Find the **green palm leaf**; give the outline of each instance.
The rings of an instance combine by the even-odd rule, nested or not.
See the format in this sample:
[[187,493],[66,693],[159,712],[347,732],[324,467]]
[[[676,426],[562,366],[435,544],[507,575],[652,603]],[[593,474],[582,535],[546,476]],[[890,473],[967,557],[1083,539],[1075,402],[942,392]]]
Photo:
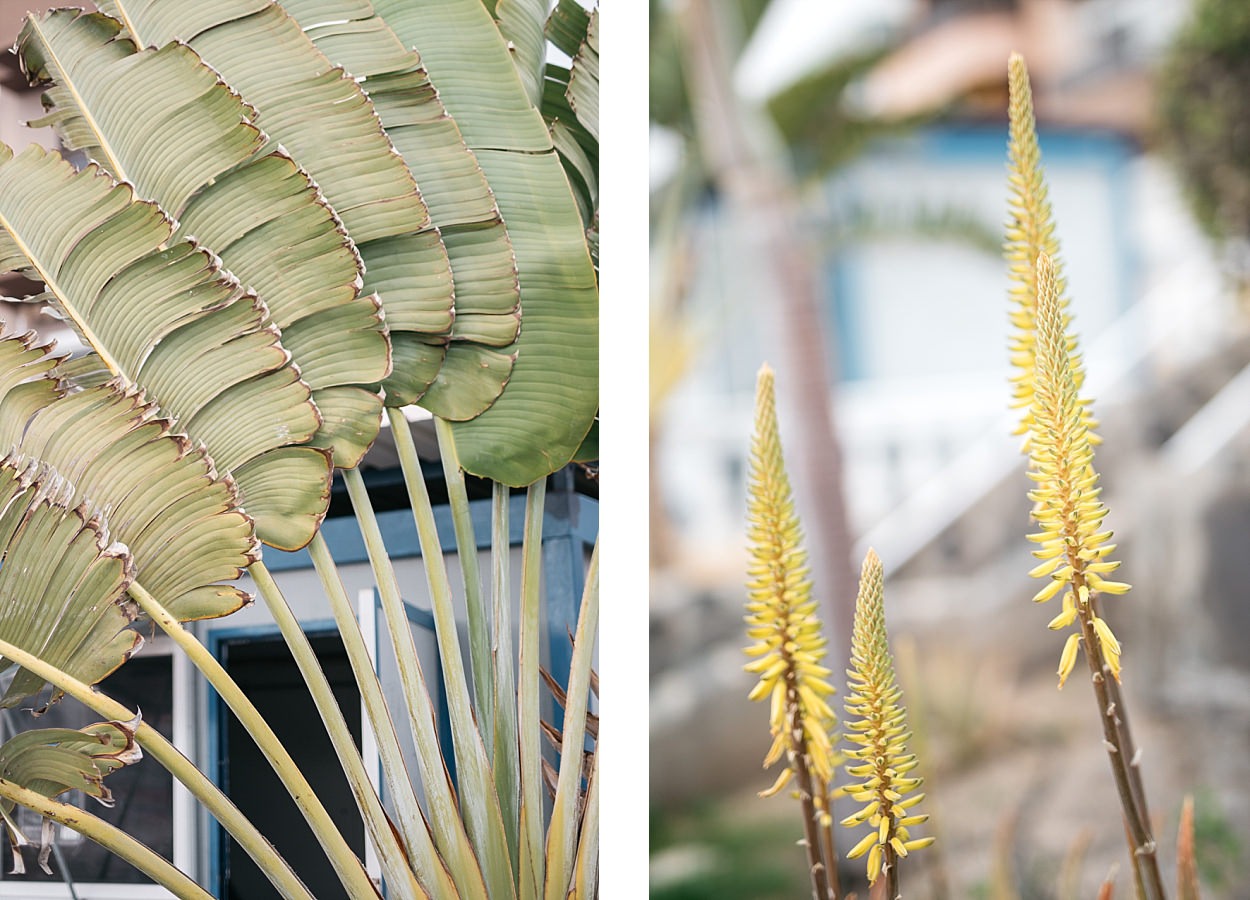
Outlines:
[[67,394],[56,383],[58,360],[28,334],[0,338],[0,444],[52,467],[74,488],[76,498],[86,498],[108,514],[112,535],[128,548],[137,575],[164,599],[181,621],[226,615],[250,601],[249,595],[230,584],[259,555],[250,519],[237,509],[237,493],[229,480],[218,477],[203,450],[195,448],[132,389],[124,390],[110,382]]
[[[598,206],[597,180],[598,176],[597,98],[598,92],[597,11],[588,11],[575,0],[561,0],[548,20],[546,32],[548,39],[571,58],[571,69],[555,65],[547,65],[541,109],[552,133],[552,138],[578,199],[588,229],[596,225]],[[573,105],[575,95],[581,107],[580,116]]]
[[[48,295],[114,375],[146,392],[183,432],[205,445],[218,471],[234,474],[262,540],[284,548],[297,548],[312,538],[328,504],[330,463],[327,452],[300,445],[316,432],[321,422],[308,390],[273,331],[263,326],[266,308],[234,281],[224,276],[214,256],[187,241],[170,243],[173,226],[153,204],[136,201],[130,188],[115,183],[93,166],[80,172],[35,145],[17,156],[0,144],[0,271],[24,270],[45,283]],[[287,508],[270,509],[247,487],[275,464],[288,469],[297,462],[303,477],[292,485]]]
[[580,46],[584,40],[589,23],[589,11],[577,0],[558,0],[547,21],[545,29],[545,36],[554,46],[571,59],[577,54]]
[[[322,0],[283,0],[282,7],[296,19],[325,56],[361,79],[388,135],[418,181],[434,224],[448,253],[454,285],[455,315],[449,326],[446,371],[422,387],[421,405],[440,417],[461,421],[478,415],[498,397],[510,375],[513,359],[510,346],[515,340],[520,326],[519,290],[515,257],[491,190],[474,156],[430,83],[418,54],[408,49],[366,0],[355,4],[351,11],[330,12]],[[420,276],[406,250],[405,239],[372,243],[363,250],[376,288],[386,297],[407,280]],[[406,402],[412,391],[399,391],[392,405]]]
[[[143,756],[134,740],[136,722],[99,722],[80,729],[36,729],[17,735],[0,746],[0,780],[33,791],[46,798],[53,798],[71,790],[79,790],[108,806],[112,806],[111,792],[103,783],[104,777],[118,768],[138,761]],[[0,799],[0,817],[10,829],[14,858],[14,873],[23,874],[24,868],[18,847],[27,842],[10,817],[16,803]],[[52,848],[45,838],[38,860],[45,872],[50,872],[47,862]]]
[[530,101],[498,29],[480,0],[378,0],[373,6],[405,44],[416,48],[435,88],[480,165],[495,196],[515,252],[520,282],[524,325],[515,347],[517,360],[505,390],[490,408],[472,420],[454,424],[462,463],[467,471],[513,485],[526,485],[567,463],[588,432],[597,404],[597,285],[578,208],[542,117]]
[[541,99],[546,51],[545,25],[548,15],[548,3],[544,0],[498,0],[493,11],[500,33],[511,49],[517,70],[531,104],[537,107]]
[[313,445],[331,448],[339,466],[355,466],[380,428],[381,399],[356,385],[378,383],[390,373],[390,349],[376,298],[359,296],[363,268],[353,245],[315,186],[284,152],[264,149],[268,139],[250,122],[255,114],[184,44],[170,44],[159,50],[136,51],[133,42],[119,35],[122,25],[105,15],[64,10],[28,17],[16,45],[31,83],[52,82],[43,100],[51,113],[37,124],[53,124],[68,147],[84,151],[118,179],[131,182],[139,196],[156,202],[180,223],[174,236],[189,236],[218,253],[228,271],[260,294],[319,405],[333,408],[335,415],[325,417]]
[[[101,516],[84,504],[73,506],[73,488],[46,465],[9,455],[0,460],[0,607],[6,611],[0,619],[0,638],[39,656],[90,684],[98,681],[120,666],[143,641],[139,634],[128,628],[136,613],[122,601],[133,577],[133,562],[125,546],[112,543]],[[0,706],[10,707],[43,689],[44,681],[26,670],[18,671],[0,701]],[[46,573],[38,582],[28,576],[31,571]],[[3,659],[0,670],[11,668],[12,662]]]
[[[177,39],[185,42],[258,112],[254,123],[284,147],[317,184],[360,251],[367,267],[363,292],[380,294],[394,346],[394,374],[384,383],[390,401],[397,405],[414,401],[428,388],[441,366],[446,336],[451,327],[452,286],[447,252],[433,227],[412,175],[395,152],[361,87],[341,69],[334,66],[278,5],[252,0],[225,0],[208,4],[195,0],[104,0],[99,7],[124,23],[126,32],[143,45],[159,45]],[[416,276],[396,280],[380,277],[379,259],[400,253]]]
[[584,38],[573,59],[567,95],[569,102],[579,121],[594,138],[598,140],[598,22],[597,8],[590,13]]
[[142,752],[134,741],[138,720],[130,722],[99,722],[80,729],[50,728],[25,731],[0,745],[0,777],[51,798],[71,790],[79,790],[111,806],[111,793],[101,781],[108,773],[142,759]]

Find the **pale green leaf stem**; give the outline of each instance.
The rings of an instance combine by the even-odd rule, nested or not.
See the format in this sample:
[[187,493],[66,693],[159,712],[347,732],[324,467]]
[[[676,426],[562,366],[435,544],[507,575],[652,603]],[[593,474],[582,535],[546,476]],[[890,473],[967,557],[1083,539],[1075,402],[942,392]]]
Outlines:
[[519,855],[520,872],[518,893],[520,900],[537,900],[541,895],[544,882],[543,815],[541,712],[539,698],[541,642],[541,541],[547,479],[540,479],[528,488],[523,531],[517,722],[520,769]]
[[352,851],[313,787],[309,784],[267,722],[222,666],[195,637],[163,609],[159,602],[138,583],[133,583],[128,590],[144,613],[172,639],[214,688],[241,723],[274,770],[312,830],[349,896],[356,900],[381,896],[360,861]]
[[379,858],[388,890],[403,898],[426,898],[430,897],[417,881],[371,781],[346,720],[313,648],[286,600],[264,563],[258,560],[249,570],[293,657],[326,729]]
[[590,677],[599,609],[599,549],[597,541],[591,555],[582,597],[566,693],[558,779],[547,840],[547,866],[545,878],[545,900],[562,900],[572,890],[580,821],[579,808],[583,767],[583,752],[587,712],[590,699]]
[[492,485],[492,575],[493,590],[492,641],[491,653],[493,673],[495,725],[492,762],[515,879],[519,874],[518,824],[520,788],[515,661],[513,650],[512,606],[509,573],[510,544],[509,488],[495,481]]
[[436,845],[450,872],[460,895],[466,898],[486,898],[487,891],[483,872],[475,855],[443,761],[435,725],[436,717],[408,621],[393,564],[388,554],[361,474],[357,468],[344,472],[344,478],[369,557],[396,659],[410,725],[417,751],[416,756],[422,785],[425,789],[429,819]]
[[494,717],[491,675],[491,647],[488,633],[486,604],[483,595],[474,533],[463,471],[460,466],[454,439],[448,422],[436,417],[435,425],[457,546],[461,550],[457,554],[464,582],[474,700],[474,715],[481,731],[484,744],[489,747],[494,745]]
[[388,706],[368,648],[330,550],[322,535],[318,534],[308,547],[310,555],[330,605],[362,698],[365,710],[377,743],[382,772],[390,798],[396,809],[399,829],[413,866],[421,883],[428,886],[432,896],[439,899],[457,896],[455,886],[433,843],[428,825],[420,808],[402,753],[391,712]]
[[39,793],[0,778],[0,798],[22,805],[87,837],[134,866],[183,900],[213,900],[211,895],[161,856],[117,827],[76,806],[47,798]]
[[[185,786],[241,846],[286,900],[313,900],[312,895],[270,843],[215,785],[162,735],[148,724],[141,721],[134,736],[144,752],[150,755]],[[26,668],[105,719],[129,722],[135,713],[113,699],[13,644],[0,639],[0,656]]]
[[[474,719],[466,672],[462,656],[450,585],[432,508],[409,426],[400,409],[390,408],[388,413],[418,535],[435,623],[435,630],[455,752],[460,791],[461,811],[469,836],[473,843],[492,897],[502,898],[516,895],[500,807],[485,745]],[[451,505],[453,515],[468,516],[467,500],[462,506]],[[476,555],[476,543],[471,543],[459,552]]]
[[572,900],[590,900],[598,896],[599,818],[599,788],[598,755],[597,751],[592,758],[580,835],[577,847],[573,880],[569,895]]

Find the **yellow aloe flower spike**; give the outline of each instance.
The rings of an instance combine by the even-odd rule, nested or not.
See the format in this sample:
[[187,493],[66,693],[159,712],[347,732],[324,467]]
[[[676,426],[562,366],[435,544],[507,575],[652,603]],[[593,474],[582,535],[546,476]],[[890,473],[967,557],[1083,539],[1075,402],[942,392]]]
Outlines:
[[[810,583],[806,553],[785,467],[777,424],[773,370],[765,364],[758,376],[755,425],[749,460],[748,507],[749,573],[746,623],[748,637],[756,642],[744,651],[754,659],[744,669],[760,677],[749,699],[771,701],[770,727],[774,740],[764,764],[769,767],[788,751],[805,756],[804,764],[826,785],[831,782],[836,761],[831,736],[838,720],[826,698],[835,691],[826,679],[831,671],[820,664],[826,651]],[[801,738],[799,746],[791,746],[790,735],[797,729]],[[778,791],[789,777],[784,771],[775,787]]]
[[871,884],[884,872],[887,877],[889,898],[897,895],[897,858],[933,844],[934,838],[912,838],[908,829],[927,820],[928,816],[913,814],[912,809],[925,795],[912,793],[923,783],[921,778],[908,775],[917,765],[915,756],[906,752],[905,743],[911,734],[906,731],[905,708],[900,704],[901,690],[897,687],[891,654],[888,646],[883,603],[883,566],[875,551],[869,550],[863,565],[853,624],[851,666],[847,673],[849,694],[844,704],[849,718],[847,740],[860,746],[846,751],[846,772],[856,781],[841,790],[864,807],[841,822],[849,828],[868,823],[872,829],[847,855],[848,860],[867,854],[867,875]]
[[753,659],[744,669],[760,677],[748,699],[770,701],[770,729],[774,741],[763,762],[766,768],[786,756],[788,765],[762,796],[777,794],[793,780],[804,812],[805,842],[814,897],[840,896],[836,884],[836,860],[832,844],[830,803],[833,774],[842,757],[835,752],[837,718],[827,699],[835,691],[827,680],[830,670],[820,664],[826,652],[814,601],[800,527],[783,458],[777,422],[773,371],[765,364],[758,374],[755,425],[750,448],[748,484],[748,534],[750,559],[748,569],[747,636],[755,642],[744,651]]
[[[1112,532],[1101,530],[1107,508],[1101,503],[1088,426],[1071,362],[1071,343],[1065,335],[1066,319],[1059,301],[1055,267],[1045,252],[1037,258],[1037,333],[1036,382],[1031,410],[1032,424],[1030,455],[1036,486],[1029,494],[1041,531],[1028,537],[1042,546],[1032,554],[1044,561],[1029,574],[1049,581],[1033,598],[1041,603],[1064,591],[1064,610],[1049,623],[1056,631],[1075,624],[1085,636],[1085,651],[1091,653],[1091,642],[1097,642],[1101,662],[1118,682],[1120,678],[1120,646],[1107,623],[1097,615],[1094,599],[1098,593],[1121,594],[1130,586],[1102,578],[1120,565],[1106,558],[1116,545],[1106,544]],[[1061,688],[1075,663],[1080,636],[1072,634],[1065,645],[1058,674]]]
[[[1014,303],[1009,317],[1014,330],[1010,343],[1010,360],[1018,372],[1013,378],[1012,407],[1025,410],[1014,434],[1029,434],[1032,417],[1031,409],[1035,382],[1037,285],[1035,260],[1044,252],[1054,263],[1056,288],[1065,329],[1068,323],[1058,240],[1042,169],[1029,76],[1023,57],[1014,53],[1009,60],[1009,110],[1010,130],[1009,153],[1009,213],[1004,250],[1013,284],[1008,294]],[[1075,337],[1068,337],[1073,374],[1078,390],[1084,382]],[[1080,409],[1093,444],[1100,442],[1093,430],[1097,425],[1083,403]]]

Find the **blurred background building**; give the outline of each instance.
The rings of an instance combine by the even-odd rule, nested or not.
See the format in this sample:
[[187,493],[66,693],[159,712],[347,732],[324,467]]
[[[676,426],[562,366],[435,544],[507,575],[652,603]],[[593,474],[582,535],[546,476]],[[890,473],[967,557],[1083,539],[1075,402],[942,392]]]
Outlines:
[[[1234,196],[1243,130],[1217,59],[1250,65],[1250,20],[1237,3],[1199,0],[887,0],[871,4],[679,0],[652,3],[652,714],[653,896],[787,896],[783,888],[736,879],[742,894],[717,881],[744,816],[765,816],[793,843],[794,803],[742,799],[772,782],[758,767],[768,743],[766,710],[745,703],[750,680],[741,670],[746,452],[751,428],[755,371],[765,360],[777,367],[781,429],[831,633],[831,669],[840,669],[847,653],[845,567],[874,545],[887,567],[887,618],[909,663],[900,675],[932,749],[930,795],[951,808],[942,827],[948,872],[918,886],[917,896],[1050,897],[1080,829],[1091,828],[1081,897],[1091,895],[1124,845],[1091,703],[1071,688],[1056,697],[1053,672],[1061,641],[1043,627],[1053,612],[1030,607],[1027,481],[1008,401],[1006,266],[1000,253],[1006,212],[1007,56],[1017,50],[1029,61],[1042,151],[1075,320],[1105,443],[1096,457],[1133,592],[1109,614],[1126,638],[1126,681],[1147,756],[1164,858],[1174,853],[1176,811],[1185,792],[1198,791],[1209,831],[1207,885],[1212,896],[1243,897],[1250,875],[1235,847],[1249,847],[1250,660],[1243,552],[1250,539],[1250,350],[1243,298],[1245,232],[1217,199]],[[809,264],[820,360],[795,342],[792,268]],[[813,429],[802,382],[818,368],[833,426]],[[720,97],[707,86],[716,43],[733,87]],[[991,788],[989,759],[1007,759],[1011,789]],[[791,257],[779,263],[776,217],[788,218]],[[833,468],[842,500],[807,476]],[[1185,749],[1194,728],[1205,728],[1215,751]],[[841,503],[841,524],[819,521]],[[804,883],[800,855],[786,860]]]

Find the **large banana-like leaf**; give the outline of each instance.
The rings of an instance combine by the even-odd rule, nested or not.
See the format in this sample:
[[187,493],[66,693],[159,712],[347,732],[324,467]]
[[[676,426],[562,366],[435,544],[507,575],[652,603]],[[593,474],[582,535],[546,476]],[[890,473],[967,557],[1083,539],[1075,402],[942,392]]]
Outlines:
[[106,15],[62,10],[27,18],[16,47],[31,83],[52,83],[43,99],[51,113],[35,125],[53,124],[68,147],[83,151],[118,179],[130,182],[140,197],[156,202],[179,223],[174,237],[189,236],[218,253],[227,270],[261,296],[321,410],[324,418],[313,445],[332,448],[337,466],[357,465],[380,428],[381,399],[357,385],[377,383],[390,374],[390,349],[376,298],[359,296],[363,268],[354,247],[316,187],[283,151],[264,149],[267,139],[250,121],[256,114],[183,43],[138,52],[130,39],[119,36],[122,25]]
[[597,8],[590,13],[584,38],[572,62],[567,96],[570,104],[580,122],[597,141],[598,137],[598,22]]
[[[548,21],[546,31],[548,39],[571,58],[572,69],[554,65],[547,65],[541,109],[551,131],[553,141],[573,185],[587,228],[593,224],[598,208],[597,67],[597,11],[589,12],[575,0],[560,0]],[[572,104],[574,85],[587,120],[582,121]]]
[[513,485],[526,485],[569,462],[589,429],[597,407],[597,284],[578,208],[542,117],[530,101],[495,22],[479,0],[375,0],[374,7],[406,46],[415,47],[439,96],[476,157],[494,193],[516,255],[521,291],[524,326],[516,346],[517,359],[510,381],[498,400],[480,416],[454,425],[462,463],[467,471]]
[[584,40],[589,23],[589,11],[577,0],[558,0],[547,21],[545,28],[545,36],[554,46],[571,59],[577,54],[581,44]]
[[99,722],[78,730],[62,728],[35,729],[21,733],[0,745],[0,777],[52,798],[71,790],[80,790],[107,805],[112,805],[111,793],[102,779],[116,769],[139,761],[143,755],[135,740],[135,732],[139,723],[137,719],[130,722]]
[[[264,327],[265,307],[222,272],[215,257],[189,241],[170,242],[173,225],[153,204],[136,201],[129,186],[119,185],[93,165],[78,173],[67,163],[34,145],[17,157],[0,144],[0,271],[23,270],[46,284],[48,296],[116,377],[143,390],[182,431],[204,444],[217,469],[235,476],[261,539],[280,547],[296,549],[311,539],[328,505],[330,462],[328,452],[300,445],[316,433],[321,421],[308,391],[272,328]],[[262,490],[249,495],[249,484],[267,481],[275,468],[287,473],[297,466],[303,477],[290,483],[281,507],[267,505]]]
[[[322,0],[280,0],[326,57],[361,79],[388,135],[417,179],[432,220],[446,245],[454,281],[455,309],[445,367],[418,402],[441,418],[460,420],[475,417],[498,397],[510,374],[513,358],[511,348],[520,326],[519,290],[515,257],[493,195],[477,161],[431,85],[417,53],[408,49],[365,0],[331,11]],[[388,297],[392,281],[415,276],[402,242],[375,242],[364,249],[377,288]]]
[[[125,31],[141,45],[160,45],[175,39],[184,41],[258,112],[254,123],[285,148],[318,185],[361,252],[366,268],[364,291],[381,296],[393,343],[393,374],[385,383],[388,397],[395,405],[412,402],[429,388],[442,364],[447,333],[451,330],[452,281],[447,251],[431,223],[412,175],[391,144],[358,83],[341,69],[333,66],[283,9],[264,0],[222,0],[208,4],[198,0],[101,0],[100,8],[125,24]],[[393,256],[402,256],[407,268],[403,278],[386,277],[381,262]],[[431,308],[442,312],[431,319]]]
[[[134,739],[136,720],[131,722],[103,722],[89,725],[80,730],[66,729],[37,729],[21,733],[0,745],[0,778],[51,799],[71,790],[79,790],[112,807],[111,791],[103,783],[103,778],[118,768],[137,762],[143,756]],[[24,868],[18,848],[26,839],[12,824],[13,802],[0,801],[0,816],[12,832],[14,872],[22,875]],[[47,861],[52,849],[45,829],[45,841],[39,854],[39,863],[45,872],[50,872]]]
[[[85,504],[73,505],[73,487],[45,465],[10,455],[0,460],[0,575],[0,638],[39,656],[88,683],[95,683],[122,664],[143,641],[139,634],[127,628],[136,616],[124,597],[133,577],[133,562],[125,546],[112,542],[101,516]],[[18,670],[0,701],[0,706],[10,707],[44,688],[44,681],[26,670]],[[2,660],[0,670],[11,667],[11,661]]]
[[[362,91],[347,74],[331,66],[279,7],[264,0],[215,0],[211,3],[162,0],[102,0],[99,9],[123,23],[130,37],[142,46],[161,46],[178,39],[186,42],[259,112],[255,123],[274,140],[281,142],[315,179],[357,243],[417,230],[426,224],[426,212],[412,176],[394,154]],[[325,165],[327,155],[336,157],[340,165]]]
[[501,34],[510,47],[517,70],[531,105],[538,106],[541,100],[545,64],[547,52],[544,28],[548,13],[548,0],[498,0],[493,11]]
[[248,603],[251,597],[230,583],[259,555],[250,520],[237,509],[237,493],[230,481],[217,476],[203,450],[195,448],[132,389],[124,390],[114,383],[97,385],[66,395],[56,383],[56,359],[29,334],[0,338],[0,445],[53,467],[74,489],[76,498],[87,499],[108,516],[113,537],[125,545],[134,561],[136,577],[181,620],[223,616]]

